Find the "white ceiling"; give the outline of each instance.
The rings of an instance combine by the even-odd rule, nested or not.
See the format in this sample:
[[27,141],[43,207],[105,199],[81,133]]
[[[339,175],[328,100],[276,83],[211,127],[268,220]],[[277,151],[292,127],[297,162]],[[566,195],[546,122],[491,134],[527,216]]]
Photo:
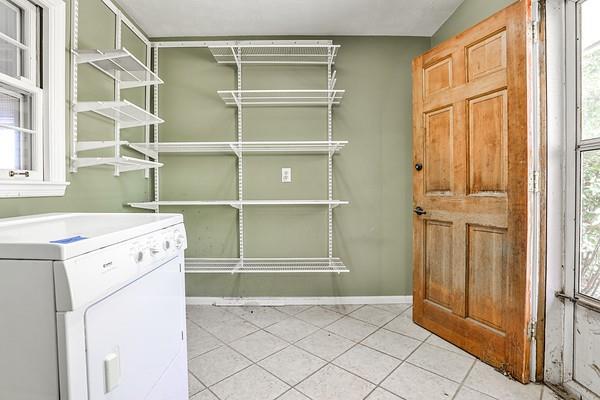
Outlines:
[[431,36],[464,0],[118,0],[130,17],[151,37],[212,36],[244,36],[255,35],[262,36],[285,35],[380,35],[403,36]]

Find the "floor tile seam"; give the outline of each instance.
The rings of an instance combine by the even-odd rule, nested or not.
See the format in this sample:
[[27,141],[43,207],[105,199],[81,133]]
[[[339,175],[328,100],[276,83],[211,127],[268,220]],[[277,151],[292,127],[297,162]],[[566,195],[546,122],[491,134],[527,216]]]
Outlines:
[[[398,367],[411,355],[419,348],[424,341],[420,341],[417,339],[403,335],[401,335],[411,339],[416,340],[420,342],[418,346],[403,359],[400,358],[394,355],[392,355],[383,351],[370,346],[365,343],[364,342],[370,337],[374,335],[378,332],[382,330],[384,330],[389,331],[383,328],[385,327],[379,327],[378,329],[365,338],[360,342],[358,344],[362,345],[370,349],[393,358],[397,360],[401,361],[401,363]],[[338,356],[336,359],[339,358]],[[396,332],[391,332],[394,333]]]
[[396,393],[382,386],[381,385],[396,371],[403,365],[407,362],[404,360],[406,360],[420,348],[424,342],[421,342],[403,361],[395,368],[388,374],[384,377],[384,378],[377,386],[384,390],[393,394],[402,399],[404,399],[403,397]]
[[[207,388],[211,387],[236,374],[246,369],[254,364],[254,362],[247,357],[237,351],[230,346],[226,344],[223,344],[224,347],[228,347],[229,349],[230,350],[242,357],[249,362],[251,364],[235,372],[216,382],[211,385],[207,385],[190,370],[188,365],[188,371],[193,375]],[[218,349],[214,349],[210,351],[217,350]]]
[[[358,318],[352,316],[348,314],[348,315],[343,316],[349,318],[362,323],[369,325],[378,329],[382,328],[385,325],[390,322],[391,322],[391,320],[387,322],[380,326],[378,326],[367,321],[362,320]],[[329,325],[326,326],[329,327],[335,323],[340,321],[342,319],[338,319],[331,324]]]
[[495,400],[499,400],[498,399],[494,397],[473,388],[472,388],[465,384],[468,378],[472,372],[478,360],[476,359],[475,359],[472,364],[467,373],[461,382],[459,387],[454,396],[453,396],[451,400],[454,400],[458,395],[462,389],[466,387],[466,388],[470,389],[487,396]]
[[431,333],[424,339],[419,339],[411,336],[407,334],[395,331],[388,328],[387,329],[385,325],[380,328],[389,332],[395,333],[411,339],[421,341],[419,342],[424,342],[433,334]]
[[[409,309],[413,307],[412,303],[390,303],[386,304],[368,304],[370,305],[381,310],[390,312],[397,315],[398,316],[402,314]],[[406,304],[409,306],[404,310],[402,311],[397,314],[394,312],[392,312],[383,308],[381,308],[381,306],[390,305],[399,305],[402,304]]]
[[[315,331],[313,331],[305,336],[301,337],[301,338],[296,340],[292,342],[274,333],[269,331],[265,329],[262,329],[263,331],[276,337],[287,342],[287,343],[294,344],[317,332],[322,328],[319,328]],[[308,324],[312,327],[316,327],[314,325],[310,324]],[[301,320],[300,320],[298,321],[305,322]]]
[[[459,348],[460,351],[464,352],[464,354],[461,354],[460,352],[448,349],[430,342],[427,342],[427,338],[424,342],[429,345],[438,348],[436,349],[441,349],[446,351],[463,357],[468,359],[477,360],[477,358],[469,353]],[[433,336],[434,335],[429,335],[428,339]],[[441,338],[440,336],[440,339],[445,340]]]

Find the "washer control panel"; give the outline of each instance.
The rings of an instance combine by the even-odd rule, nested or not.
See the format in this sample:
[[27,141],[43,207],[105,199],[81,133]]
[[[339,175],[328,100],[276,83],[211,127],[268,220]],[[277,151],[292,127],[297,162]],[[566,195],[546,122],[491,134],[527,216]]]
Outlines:
[[157,231],[111,246],[61,262],[55,262],[55,280],[58,285],[65,286],[59,292],[65,293],[62,299],[57,299],[57,306],[63,311],[70,310],[101,297],[107,292],[115,290],[142,275],[162,265],[166,262],[176,257],[180,257],[182,265],[184,263],[183,252],[187,247],[187,241],[183,223]]
[[187,247],[186,235],[182,227],[176,227],[163,230],[140,238],[135,240],[131,243],[129,252],[132,262],[138,265],[146,265],[155,263],[159,260],[171,257]]

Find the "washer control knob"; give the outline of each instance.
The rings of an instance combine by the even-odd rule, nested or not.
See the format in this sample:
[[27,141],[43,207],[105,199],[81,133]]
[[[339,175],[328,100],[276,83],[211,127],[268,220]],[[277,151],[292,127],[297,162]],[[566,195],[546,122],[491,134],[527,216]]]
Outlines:
[[175,245],[177,249],[180,249],[183,245],[185,240],[185,236],[183,234],[176,232],[175,241]]
[[172,246],[171,241],[170,239],[165,239],[163,243],[163,248],[165,251],[169,251],[170,250]]
[[138,263],[142,262],[144,258],[144,252],[141,250],[140,250],[136,252],[134,258],[135,262]]

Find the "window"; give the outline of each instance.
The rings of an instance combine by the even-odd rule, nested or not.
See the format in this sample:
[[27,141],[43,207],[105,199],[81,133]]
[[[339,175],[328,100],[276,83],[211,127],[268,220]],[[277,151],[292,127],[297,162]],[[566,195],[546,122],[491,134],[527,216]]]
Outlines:
[[580,3],[579,10],[579,52],[578,59],[579,93],[578,97],[579,107],[578,119],[579,143],[577,147],[579,182],[579,232],[578,293],[591,299],[600,300],[600,26],[596,20],[600,12],[600,0],[588,0]]
[[0,197],[23,197],[63,195],[67,184],[65,180],[65,120],[64,116],[65,90],[65,6],[62,0],[0,0]]

